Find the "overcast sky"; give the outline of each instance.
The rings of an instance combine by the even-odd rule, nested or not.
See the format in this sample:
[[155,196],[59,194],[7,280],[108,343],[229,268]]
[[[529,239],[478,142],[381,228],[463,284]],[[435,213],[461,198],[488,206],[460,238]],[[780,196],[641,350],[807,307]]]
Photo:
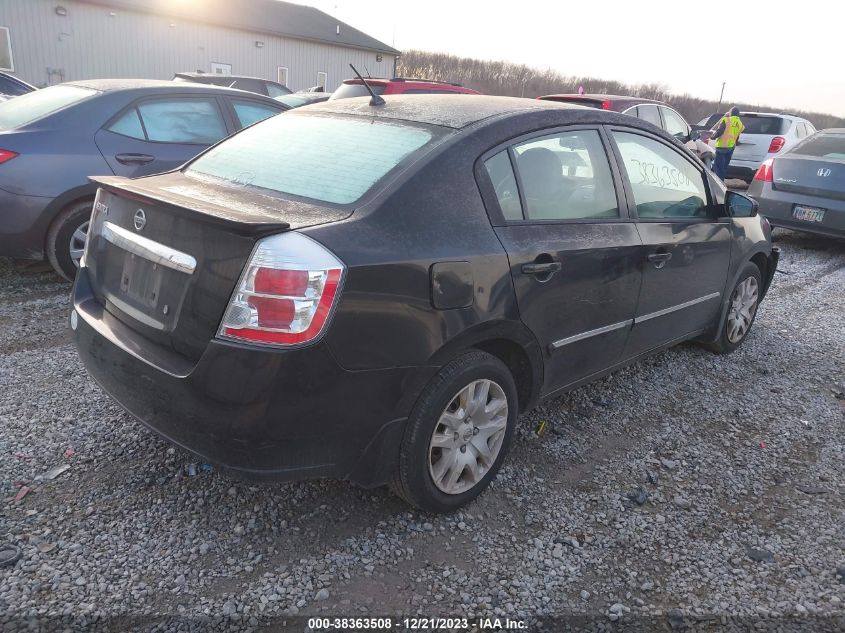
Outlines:
[[297,0],[316,7],[401,50],[415,48],[484,59],[499,59],[557,70],[566,75],[586,75],[635,83],[658,82],[677,92],[718,100],[722,80],[727,82],[724,99],[832,113],[845,118],[845,3],[840,0],[818,0],[803,2],[778,0],[734,1],[648,0],[644,2],[609,0],[514,0],[510,2],[466,0]]

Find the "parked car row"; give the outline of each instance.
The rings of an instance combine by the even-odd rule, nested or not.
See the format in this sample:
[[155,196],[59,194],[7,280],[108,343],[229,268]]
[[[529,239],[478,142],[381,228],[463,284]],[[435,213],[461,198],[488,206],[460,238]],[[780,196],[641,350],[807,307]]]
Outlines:
[[[505,460],[519,412],[674,344],[694,339],[721,354],[736,350],[747,337],[778,266],[770,225],[753,199],[729,190],[684,146],[691,129],[672,129],[672,110],[663,104],[612,97],[589,109],[551,97],[537,100],[481,96],[459,86],[415,80],[350,79],[331,96],[317,92],[269,96],[197,82],[107,81],[75,82],[47,88],[0,104],[0,201],[9,216],[0,236],[0,253],[46,257],[74,283],[70,328],[83,362],[94,379],[139,421],[171,441],[242,477],[278,480],[333,476],[371,487],[389,483],[409,503],[426,511],[447,512],[465,505],[484,490]],[[816,184],[810,201],[803,197],[807,170],[841,183],[842,133],[830,132],[822,145],[807,139],[768,167],[760,199],[784,205],[793,220],[834,228],[838,206],[818,204],[818,195],[841,196],[837,189]]]

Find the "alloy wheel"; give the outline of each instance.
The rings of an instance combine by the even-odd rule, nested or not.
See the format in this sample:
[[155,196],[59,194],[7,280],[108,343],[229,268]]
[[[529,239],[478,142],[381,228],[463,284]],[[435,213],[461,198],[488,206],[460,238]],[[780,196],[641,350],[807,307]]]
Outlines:
[[87,236],[89,225],[89,221],[86,221],[77,228],[72,235],[69,245],[69,251],[70,257],[76,267],[79,268],[81,259],[84,253],[85,246],[87,241]]
[[454,495],[464,493],[480,482],[495,463],[502,446],[508,423],[508,403],[503,388],[494,381],[483,379],[472,382],[461,390],[451,401],[440,416],[431,438],[429,450],[429,471],[436,488],[447,494]]
[[732,295],[727,322],[727,336],[729,341],[735,344],[742,340],[751,327],[757,307],[759,295],[759,289],[757,280],[750,276],[736,286]]

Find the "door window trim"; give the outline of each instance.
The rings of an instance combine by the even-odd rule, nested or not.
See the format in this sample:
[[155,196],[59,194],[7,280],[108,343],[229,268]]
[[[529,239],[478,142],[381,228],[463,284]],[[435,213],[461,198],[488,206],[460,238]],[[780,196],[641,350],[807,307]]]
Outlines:
[[[124,137],[148,143],[160,145],[194,145],[200,147],[206,147],[218,143],[238,130],[233,127],[236,121],[230,118],[234,116],[234,108],[229,104],[221,104],[219,95],[204,95],[187,93],[189,94],[173,94],[153,96],[147,96],[136,99],[120,110],[103,124],[99,131],[104,131]],[[226,130],[226,135],[222,138],[210,143],[201,143],[158,141],[149,139],[144,120],[140,113],[139,106],[148,101],[162,101],[176,99],[202,99],[214,102]],[[135,109],[139,119],[146,138],[141,139],[109,130],[110,126],[132,109]]]
[[[257,106],[263,106],[269,109],[274,109],[274,105],[260,99],[256,99],[248,97],[230,95],[226,95],[223,99],[227,107],[227,111],[232,121],[233,131],[232,133],[240,131],[246,128],[261,122],[261,120],[247,126],[242,125],[235,106],[235,102],[253,103]],[[279,106],[275,114],[279,114],[285,111],[281,103],[277,102]]]
[[[611,140],[601,124],[577,124],[573,125],[560,125],[523,134],[500,143],[483,153],[476,161],[474,172],[492,226],[578,224],[607,224],[631,222],[635,219],[630,216],[625,192],[622,186],[622,176],[612,152]],[[610,169],[619,215],[613,218],[540,219],[525,218],[524,188],[519,172],[516,167],[513,147],[531,140],[560,133],[574,132],[594,129],[598,133]],[[507,151],[517,185],[523,216],[522,220],[509,220],[504,217],[491,181],[485,167],[485,162],[503,150]]]
[[[615,124],[605,126],[607,135],[611,144],[615,160],[620,171],[620,175],[627,199],[629,217],[637,222],[648,223],[681,223],[685,224],[698,223],[719,223],[727,218],[719,211],[715,196],[705,172],[697,165],[687,153],[667,142],[660,137],[645,130]],[[612,132],[619,132],[632,134],[648,138],[670,149],[696,169],[700,176],[707,196],[708,217],[700,218],[682,217],[670,218],[641,218],[638,214],[633,189],[624,166],[624,161]]]

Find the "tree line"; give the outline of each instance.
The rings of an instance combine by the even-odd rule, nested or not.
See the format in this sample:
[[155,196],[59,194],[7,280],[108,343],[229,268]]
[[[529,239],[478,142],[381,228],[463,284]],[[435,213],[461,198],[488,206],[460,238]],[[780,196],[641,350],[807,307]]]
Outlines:
[[717,100],[704,99],[685,94],[680,95],[669,92],[666,86],[657,83],[633,84],[590,77],[567,76],[551,69],[543,70],[525,65],[501,61],[489,61],[418,50],[404,51],[398,62],[397,71],[399,76],[424,78],[457,83],[486,94],[523,97],[535,97],[546,94],[565,93],[577,93],[581,85],[587,93],[629,95],[666,102],[678,111],[691,123],[696,123],[705,117],[734,105],[748,111],[787,112],[808,119],[819,129],[834,127],[845,127],[845,119],[824,113],[790,110],[766,105],[729,102],[723,102],[720,107]]

